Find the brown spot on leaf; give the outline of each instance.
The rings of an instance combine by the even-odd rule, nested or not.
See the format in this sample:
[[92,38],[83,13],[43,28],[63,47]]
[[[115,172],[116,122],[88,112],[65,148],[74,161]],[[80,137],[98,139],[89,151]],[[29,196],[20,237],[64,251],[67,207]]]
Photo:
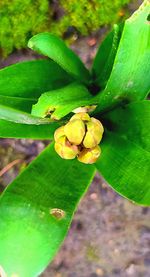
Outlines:
[[55,218],[58,220],[60,220],[65,217],[65,211],[61,209],[57,208],[54,208],[50,210],[50,214]]

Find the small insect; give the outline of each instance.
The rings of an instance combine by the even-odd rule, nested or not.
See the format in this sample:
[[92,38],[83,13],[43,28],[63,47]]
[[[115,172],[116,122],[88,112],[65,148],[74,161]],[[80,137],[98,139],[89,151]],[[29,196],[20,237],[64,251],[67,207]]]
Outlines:
[[61,210],[63,209],[56,208],[54,208],[50,210],[50,214],[55,218],[59,220],[60,220],[65,217],[65,211]]

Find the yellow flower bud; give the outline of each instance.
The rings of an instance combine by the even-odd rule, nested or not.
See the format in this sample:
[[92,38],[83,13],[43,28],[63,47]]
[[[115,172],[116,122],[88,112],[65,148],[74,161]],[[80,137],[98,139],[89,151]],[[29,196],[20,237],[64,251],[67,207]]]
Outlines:
[[91,164],[96,162],[101,153],[101,149],[98,145],[101,141],[104,130],[103,126],[100,121],[92,117],[91,119],[87,112],[80,112],[80,113],[73,115],[67,124],[57,129],[54,134],[55,144],[55,150],[58,154],[58,155],[64,159],[73,159],[76,157],[81,162],[87,164]]
[[80,153],[78,157],[78,160],[83,163],[88,164],[92,164],[96,162],[99,157],[101,153],[101,150],[99,146],[97,145],[96,147],[89,149],[83,149]]
[[67,139],[65,136],[61,136],[63,137],[58,138],[56,142],[55,143],[55,150],[60,157],[64,159],[74,159],[77,155],[79,152],[79,150],[77,146],[76,145],[72,145]]
[[64,130],[64,126],[59,127],[55,132],[54,135],[54,140],[56,141],[61,137],[65,135]]
[[91,121],[95,123],[95,125],[98,125],[101,130],[101,131],[103,135],[104,129],[102,123],[97,119],[93,117],[92,116]]
[[81,112],[79,113],[78,113],[72,116],[70,120],[71,121],[75,119],[81,119],[83,121],[90,121],[91,119],[89,115],[88,114],[88,113]]
[[102,125],[100,121],[94,118],[91,118],[91,121],[86,123],[87,129],[86,134],[83,141],[83,144],[85,148],[92,148],[99,144],[102,138],[102,137],[104,130]]
[[66,136],[69,141],[70,142],[75,145],[80,145],[84,137],[85,133],[85,126],[84,122],[80,119],[75,119],[73,120],[68,122],[64,127],[64,131]]

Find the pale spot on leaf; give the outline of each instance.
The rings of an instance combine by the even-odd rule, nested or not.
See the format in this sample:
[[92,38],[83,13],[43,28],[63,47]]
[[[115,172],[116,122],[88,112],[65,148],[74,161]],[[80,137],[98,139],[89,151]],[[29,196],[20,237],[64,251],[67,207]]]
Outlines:
[[83,113],[88,113],[94,111],[96,109],[97,105],[90,105],[92,106],[87,106],[79,107],[73,110],[72,112],[76,113],[85,112]]
[[2,267],[1,265],[0,268],[0,277],[7,277],[7,276],[3,268]]
[[45,212],[41,211],[40,210],[39,216],[40,218],[44,218],[45,216]]

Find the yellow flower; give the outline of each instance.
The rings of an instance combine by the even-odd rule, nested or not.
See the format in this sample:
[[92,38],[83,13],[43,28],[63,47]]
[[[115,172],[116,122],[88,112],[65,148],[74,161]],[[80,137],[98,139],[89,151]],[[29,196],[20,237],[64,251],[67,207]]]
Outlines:
[[62,126],[56,130],[54,135],[55,145],[55,149],[59,156],[64,159],[74,159],[76,156],[80,162],[87,164],[91,164],[96,162],[96,161],[99,157],[101,153],[101,149],[98,145],[100,142],[102,138],[104,130],[103,126],[100,121],[92,117],[91,119],[87,113],[81,112],[72,116],[69,121],[66,125]]
[[64,126],[59,127],[55,132],[54,135],[54,140],[56,141],[61,137],[65,135],[64,130]]
[[58,139],[55,143],[55,150],[61,158],[66,159],[74,159],[77,155],[79,152],[79,150],[77,146],[76,145],[72,145],[67,139],[65,136],[63,136],[59,138]]
[[87,129],[86,134],[83,141],[83,144],[85,148],[92,148],[99,144],[102,138],[102,137],[104,130],[102,125],[99,120],[95,119],[96,118],[91,118],[91,121],[86,123],[86,125]]
[[80,153],[78,156],[78,160],[83,163],[88,164],[92,164],[96,162],[99,157],[101,153],[101,150],[99,146],[97,145],[96,147],[88,149],[84,148]]
[[64,132],[66,136],[70,142],[76,145],[80,145],[81,144],[83,139],[85,135],[85,126],[84,122],[80,119],[74,119],[70,121],[64,126]]

